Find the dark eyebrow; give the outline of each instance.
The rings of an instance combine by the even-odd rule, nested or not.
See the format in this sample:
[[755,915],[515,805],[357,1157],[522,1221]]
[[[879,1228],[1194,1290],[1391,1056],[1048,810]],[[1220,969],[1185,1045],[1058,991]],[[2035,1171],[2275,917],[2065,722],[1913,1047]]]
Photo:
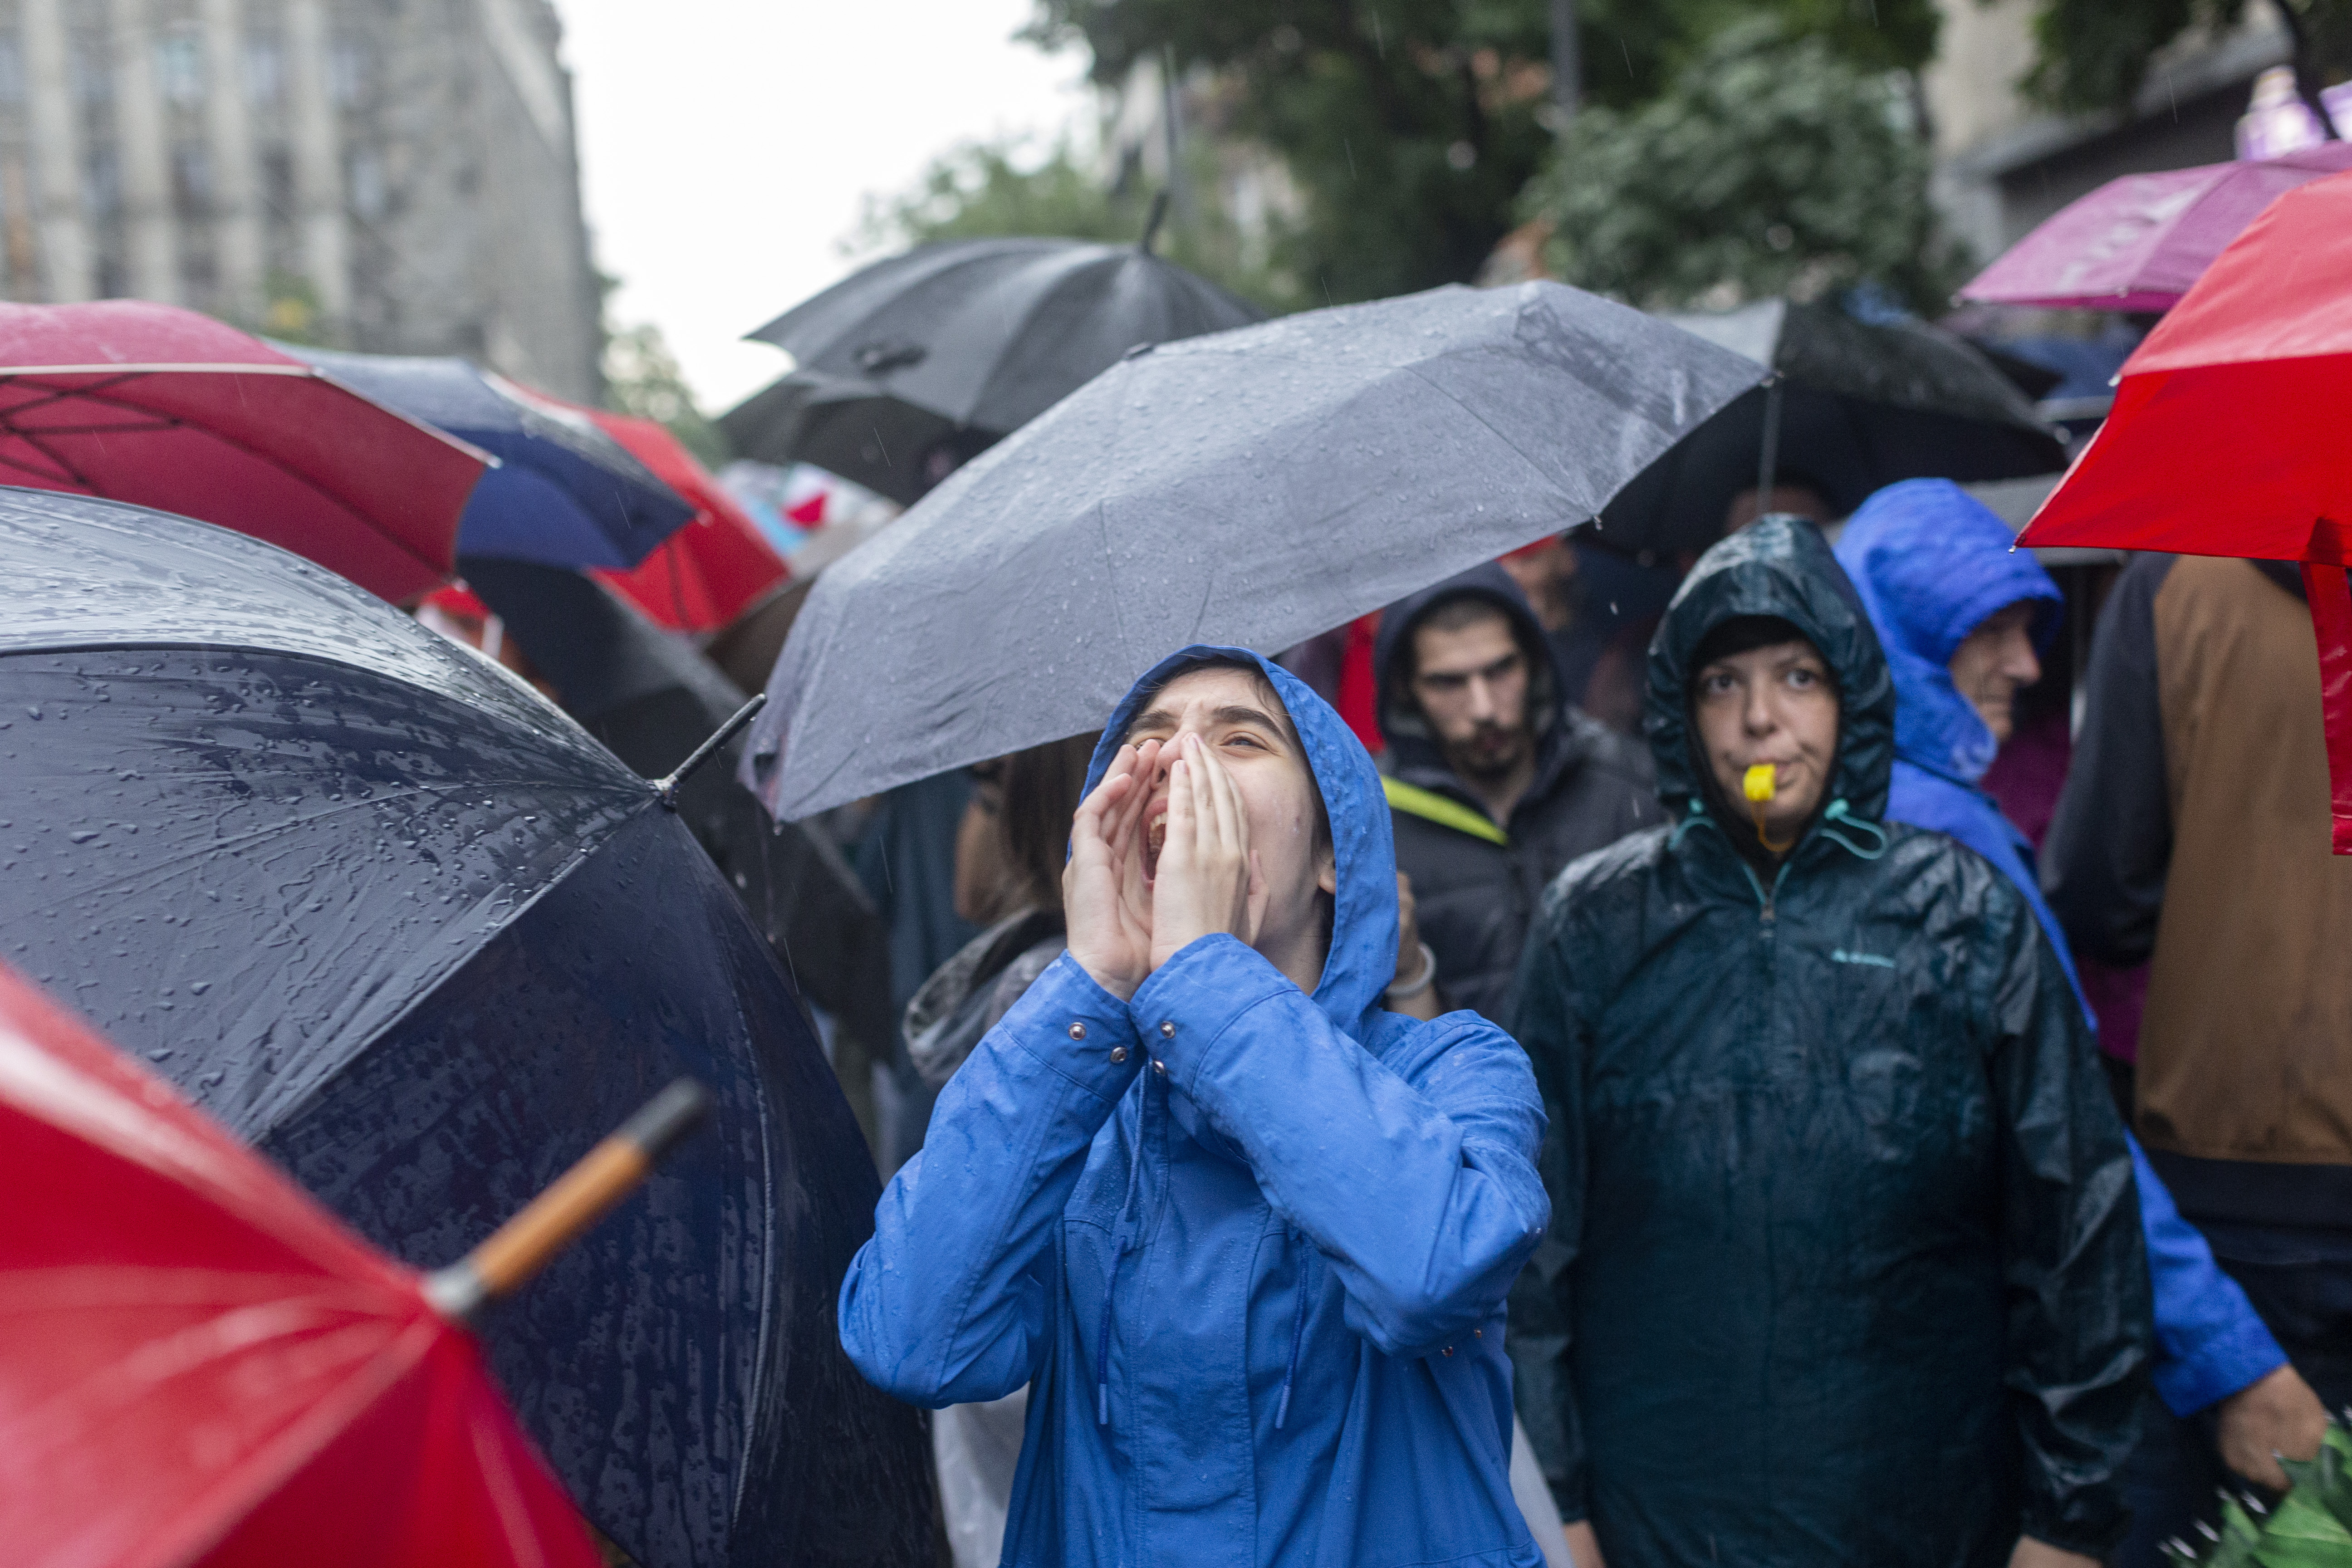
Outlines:
[[1281,732],[1285,727],[1271,715],[1259,709],[1238,705],[1231,705],[1216,709],[1211,716],[1213,721],[1224,724],[1255,724]]
[[1175,727],[1178,721],[1177,714],[1169,710],[1155,707],[1145,711],[1130,721],[1128,731],[1129,737],[1137,732],[1152,729],[1167,729]]

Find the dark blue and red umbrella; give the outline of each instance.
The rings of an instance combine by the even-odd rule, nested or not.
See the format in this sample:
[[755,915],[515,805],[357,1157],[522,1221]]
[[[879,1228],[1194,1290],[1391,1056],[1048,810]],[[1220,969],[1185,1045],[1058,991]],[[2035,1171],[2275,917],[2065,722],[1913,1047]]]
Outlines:
[[522,1422],[590,1519],[646,1567],[927,1562],[930,1531],[929,1457],[915,1414],[868,1387],[840,1353],[831,1311],[840,1273],[867,1232],[879,1185],[855,1123],[779,963],[723,879],[658,793],[527,686],[329,574],[254,541],[183,520],[87,499],[0,489],[0,564],[16,597],[0,627],[1,959],[75,1009],[281,1167],[373,1244],[401,1258],[438,1261],[466,1254],[665,1083],[690,1075],[712,1092],[709,1128],[484,1328],[483,1344]]

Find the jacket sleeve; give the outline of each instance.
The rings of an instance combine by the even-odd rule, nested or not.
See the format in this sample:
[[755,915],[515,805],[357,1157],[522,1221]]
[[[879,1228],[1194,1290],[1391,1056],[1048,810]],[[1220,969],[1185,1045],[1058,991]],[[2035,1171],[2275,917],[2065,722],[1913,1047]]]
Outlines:
[[1567,1523],[1588,1517],[1586,1456],[1571,1373],[1570,1268],[1580,1252],[1587,1183],[1581,1085],[1585,1032],[1570,1003],[1565,969],[1558,950],[1555,918],[1549,908],[1523,956],[1514,996],[1512,1030],[1532,1063],[1549,1124],[1538,1168],[1552,1205],[1546,1233],[1513,1289],[1509,1308],[1508,1350],[1513,1363],[1515,1405],[1535,1456]]
[[2008,1301],[2007,1372],[2022,1438],[2023,1532],[2055,1546],[2099,1557],[2116,1543],[2127,1522],[2120,1475],[2137,1432],[2137,1405],[2151,1352],[2149,1282],[2130,1156],[2081,1012],[2047,938],[2021,898],[2011,895],[2008,920],[1998,924],[2000,962],[1990,1071],[2000,1143],[2004,1269]]
[[2153,555],[2137,560],[2120,574],[2098,622],[2086,675],[2084,720],[2040,860],[2043,892],[2074,953],[2123,968],[2143,963],[2153,950],[2172,845],[2153,606],[2174,557]]
[[2187,1416],[2247,1387],[2288,1361],[2255,1311],[2242,1289],[2221,1270],[2204,1237],[2179,1215],[2169,1194],[2135,1141],[2129,1140],[2154,1292],[2157,1357],[2152,1377],[2158,1394],[2174,1415]]
[[1149,1048],[1215,1130],[1241,1149],[1275,1211],[1311,1239],[1344,1287],[1349,1325],[1386,1354],[1418,1356],[1487,1323],[1502,1308],[1512,1280],[1542,1231],[1548,1205],[1534,1163],[1543,1125],[1534,1084],[1521,1053],[1497,1028],[1476,1018],[1431,1026],[1456,1032],[1415,1086],[1331,1025],[1312,1001],[1262,957],[1231,936],[1212,935],[1186,946],[1143,984],[1131,1006]]
[[1003,1398],[1030,1379],[1049,1344],[1056,1278],[1056,1228],[1097,1134],[1138,1070],[1141,1057],[1129,1011],[1065,953],[985,1037],[939,1098],[922,1151],[891,1181],[877,1208],[875,1234],[852,1259],[836,1312],[842,1344],[854,1364],[873,1384],[908,1403],[932,1407]]

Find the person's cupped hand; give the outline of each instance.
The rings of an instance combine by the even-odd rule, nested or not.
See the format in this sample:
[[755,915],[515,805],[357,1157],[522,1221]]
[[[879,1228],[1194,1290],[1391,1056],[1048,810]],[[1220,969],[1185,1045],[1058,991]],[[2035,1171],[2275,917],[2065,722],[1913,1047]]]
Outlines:
[[1179,754],[1170,769],[1166,830],[1150,884],[1150,967],[1153,971],[1194,941],[1212,934],[1231,933],[1246,944],[1254,942],[1265,902],[1266,884],[1248,841],[1248,817],[1238,788],[1224,766],[1196,734],[1185,734],[1176,742]]
[[1121,745],[1100,784],[1084,800],[1073,821],[1071,849],[1063,881],[1069,953],[1096,983],[1122,1000],[1129,999],[1153,967],[1153,896],[1145,864],[1146,813],[1159,763],[1161,742],[1148,740],[1141,747]]

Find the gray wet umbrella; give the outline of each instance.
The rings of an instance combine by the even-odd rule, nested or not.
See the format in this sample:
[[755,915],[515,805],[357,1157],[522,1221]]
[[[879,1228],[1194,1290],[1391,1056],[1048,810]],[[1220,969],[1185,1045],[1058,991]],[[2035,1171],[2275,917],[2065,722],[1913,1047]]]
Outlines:
[[796,818],[903,782],[1096,727],[1135,677],[1170,651],[1197,640],[1276,650],[1597,512],[1629,478],[1764,374],[1762,366],[1652,317],[1557,284],[1539,282],[1486,291],[1453,286],[1385,301],[1303,313],[1244,330],[1163,345],[1129,358],[953,476],[900,521],[833,565],[813,589],[770,681],[771,701],[753,731],[744,777],[780,818]]

